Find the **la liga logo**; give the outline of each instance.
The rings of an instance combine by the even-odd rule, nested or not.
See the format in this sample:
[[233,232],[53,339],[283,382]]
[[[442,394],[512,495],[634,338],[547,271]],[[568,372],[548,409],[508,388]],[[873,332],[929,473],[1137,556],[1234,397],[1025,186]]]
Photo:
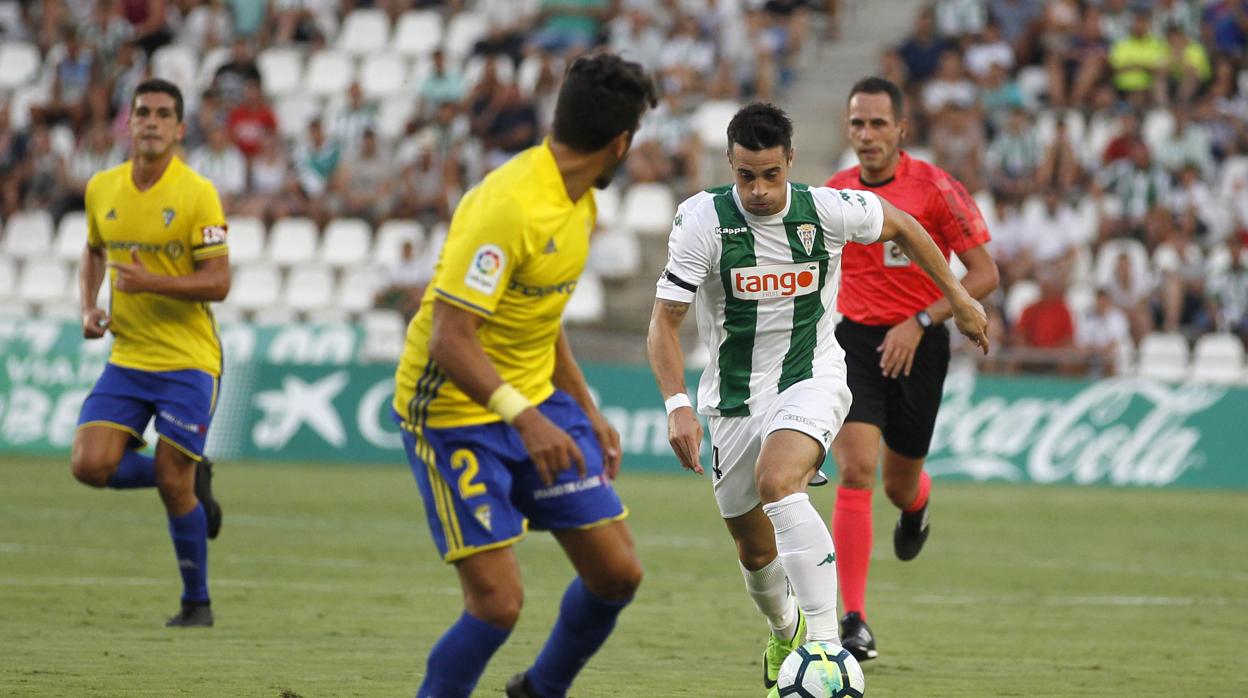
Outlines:
[[476,257],[475,264],[477,271],[483,274],[492,275],[496,273],[501,266],[502,262],[502,257],[500,253],[492,249],[485,248],[479,251]]

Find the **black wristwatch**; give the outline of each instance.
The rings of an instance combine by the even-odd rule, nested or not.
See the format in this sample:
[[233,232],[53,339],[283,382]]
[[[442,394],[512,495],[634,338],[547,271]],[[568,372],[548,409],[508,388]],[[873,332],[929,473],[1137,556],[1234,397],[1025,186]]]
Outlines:
[[920,326],[925,331],[933,325],[933,320],[929,313],[925,310],[920,310],[914,317],[916,321]]

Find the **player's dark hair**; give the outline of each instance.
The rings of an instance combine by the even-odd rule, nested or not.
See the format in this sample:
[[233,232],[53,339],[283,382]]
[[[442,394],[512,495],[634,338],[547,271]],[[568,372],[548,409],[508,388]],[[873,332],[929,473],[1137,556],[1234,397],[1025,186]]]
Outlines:
[[150,79],[140,83],[135,89],[131,105],[132,111],[139,95],[151,93],[159,93],[168,95],[175,100],[175,111],[178,123],[184,120],[184,102],[182,94],[179,88],[171,82],[160,79]]
[[851,89],[846,104],[858,93],[871,94],[885,94],[889,96],[895,120],[900,121],[903,117],[905,109],[903,92],[896,84],[884,78],[873,76],[859,80]]
[[741,109],[734,115],[727,128],[728,148],[730,152],[734,144],[755,152],[781,146],[786,155],[791,151],[793,130],[792,122],[782,109],[767,103],[753,103]]
[[638,63],[627,61],[614,54],[602,53],[579,58],[567,69],[556,103],[552,133],[555,140],[579,152],[590,153],[602,149],[623,132],[636,132],[646,109],[657,105],[657,91],[653,81]]

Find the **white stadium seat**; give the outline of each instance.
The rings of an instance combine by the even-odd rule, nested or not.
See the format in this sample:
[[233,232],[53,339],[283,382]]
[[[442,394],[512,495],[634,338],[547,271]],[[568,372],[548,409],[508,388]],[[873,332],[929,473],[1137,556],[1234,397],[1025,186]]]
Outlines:
[[402,353],[406,332],[406,324],[402,315],[395,310],[372,310],[364,314],[361,319],[364,335],[360,358],[365,361],[388,362],[396,361]]
[[404,219],[391,219],[381,224],[377,231],[377,239],[371,256],[375,264],[382,267],[388,267],[399,261],[402,244],[408,240],[414,244],[416,254],[419,255],[424,245],[425,232],[420,223],[414,220]]
[[399,54],[410,57],[428,56],[441,44],[443,36],[443,24],[441,14],[432,10],[412,10],[404,13],[399,19],[391,44],[391,49]]
[[1205,383],[1234,383],[1239,381],[1244,365],[1244,349],[1239,337],[1228,333],[1202,335],[1197,341],[1191,367],[1190,380]]
[[470,90],[479,83],[484,73],[487,62],[493,62],[496,75],[501,84],[513,84],[515,76],[514,66],[511,60],[504,55],[494,55],[490,56],[474,55],[465,62],[463,73],[463,85]]
[[1018,322],[1024,310],[1041,297],[1041,289],[1037,283],[1023,278],[1011,285],[1006,297],[1004,308],[1007,322],[1012,325]]
[[27,84],[19,87],[12,92],[10,102],[10,117],[12,127],[17,130],[25,130],[31,125],[31,115],[30,111],[32,107],[44,104],[50,99],[51,93],[50,86],[43,84]]
[[278,326],[286,326],[295,324],[299,318],[296,310],[285,306],[276,305],[259,308],[252,313],[253,323],[257,325]]
[[[305,266],[292,269],[285,284],[283,295],[283,304],[288,307],[300,311],[311,313],[333,305],[334,278],[332,270],[326,267],[319,266]],[[316,320],[315,315],[311,315],[309,319]]]
[[1137,240],[1126,238],[1117,238],[1106,241],[1101,247],[1097,255],[1095,267],[1095,280],[1098,285],[1107,285],[1111,282],[1118,259],[1124,253],[1128,255],[1135,283],[1140,284],[1148,283],[1152,279],[1147,251],[1143,244]]
[[600,226],[609,227],[619,223],[618,218],[621,202],[620,188],[618,184],[613,184],[605,189],[594,191],[595,201],[597,209],[597,221]]
[[317,226],[311,219],[299,217],[282,218],[275,222],[270,232],[268,255],[270,261],[286,266],[310,262],[316,258],[318,243],[317,239],[318,233]]
[[[517,70],[514,82],[519,86],[523,94],[527,97],[532,97],[541,76],[543,62],[549,56],[535,53],[526,57]],[[562,75],[564,68],[563,60],[557,57],[549,57],[553,62],[554,75]]]
[[365,97],[371,99],[388,97],[400,94],[407,85],[408,64],[404,57],[391,53],[371,54],[364,59],[358,73],[358,81]]
[[4,256],[0,256],[0,306],[7,305],[8,301],[14,299],[16,295],[17,285],[17,275],[14,261]]
[[342,218],[332,220],[325,229],[323,242],[319,255],[322,262],[332,267],[339,268],[359,264],[367,259],[370,251],[372,232],[371,227],[367,221],[356,218]]
[[45,319],[65,321],[81,321],[81,309],[79,303],[75,300],[60,300],[41,304],[39,308],[38,316]]
[[336,46],[339,50],[356,55],[371,53],[385,47],[389,43],[390,26],[389,19],[384,11],[379,9],[356,9],[346,16],[338,33]]
[[1187,375],[1189,351],[1186,339],[1180,334],[1152,333],[1143,338],[1140,344],[1138,359],[1138,374],[1143,377],[1172,382],[1181,381]]
[[1083,283],[1075,283],[1068,288],[1065,294],[1065,299],[1068,307],[1077,324],[1079,320],[1091,312],[1095,304],[1095,290],[1091,285]]
[[232,264],[246,264],[259,261],[263,258],[266,233],[264,223],[260,219],[249,216],[232,216],[229,221],[228,238],[229,256]]
[[151,64],[153,77],[167,80],[183,87],[194,85],[199,74],[199,65],[198,52],[190,46],[184,44],[170,43],[159,48],[153,55]]
[[4,238],[0,242],[0,254],[21,259],[45,256],[51,249],[53,233],[53,223],[51,215],[47,211],[39,210],[20,211],[11,217],[6,224]]
[[487,27],[484,17],[474,12],[465,11],[454,15],[446,28],[444,45],[444,49],[450,58],[459,61],[471,53],[474,46],[485,34]]
[[29,259],[23,266],[18,283],[18,297],[22,300],[37,303],[47,303],[67,300],[73,284],[65,264],[56,259]]
[[307,64],[303,89],[313,94],[326,97],[340,95],[347,90],[355,76],[354,61],[350,55],[344,52],[331,50],[323,50],[313,55]]
[[204,54],[200,63],[196,83],[201,92],[212,84],[218,69],[230,61],[232,56],[231,48],[227,46],[218,46],[207,50]]
[[52,152],[58,154],[62,159],[67,161],[73,156],[77,146],[77,142],[75,134],[72,128],[66,124],[56,124],[49,129],[50,144]]
[[7,91],[23,85],[34,80],[42,63],[38,48],[34,44],[18,41],[11,41],[0,44],[0,66],[4,66],[0,73],[0,91]]
[[64,214],[58,226],[55,240],[53,244],[53,251],[56,258],[66,261],[75,261],[80,259],[85,247],[87,238],[87,223],[85,211],[72,211]]
[[633,184],[624,195],[622,205],[622,223],[627,227],[641,234],[665,235],[670,232],[675,212],[675,203],[671,188],[666,185],[655,183]]
[[354,313],[358,313],[366,311],[373,307],[375,294],[384,284],[384,273],[379,269],[361,266],[344,271],[334,296],[336,306],[343,310]]
[[717,100],[704,102],[698,106],[693,115],[694,128],[698,135],[704,147],[722,148],[726,142],[726,133],[727,125],[741,106],[731,101]]
[[378,135],[385,141],[397,141],[405,132],[408,122],[415,113],[418,103],[412,96],[404,94],[397,94],[384,99],[380,103],[376,121]]
[[641,245],[636,235],[624,228],[606,229],[592,237],[589,259],[589,267],[604,279],[620,280],[633,277],[641,269]]
[[218,325],[240,323],[244,321],[245,317],[242,309],[234,305],[222,304],[212,304],[212,313]]
[[302,82],[304,65],[302,54],[296,49],[285,47],[272,47],[261,51],[255,60],[261,76],[265,94],[270,97],[278,97],[297,92]]
[[300,92],[283,96],[276,101],[274,107],[280,133],[283,138],[294,141],[302,140],[305,136],[308,124],[322,112],[322,100],[314,95]]
[[565,308],[564,317],[569,323],[595,322],[601,320],[605,313],[605,295],[601,280],[593,271],[584,271],[580,278],[570,300]]
[[228,297],[228,304],[246,310],[257,310],[273,306],[278,303],[281,284],[281,275],[278,267],[268,264],[258,264],[241,267],[232,274],[231,292]]

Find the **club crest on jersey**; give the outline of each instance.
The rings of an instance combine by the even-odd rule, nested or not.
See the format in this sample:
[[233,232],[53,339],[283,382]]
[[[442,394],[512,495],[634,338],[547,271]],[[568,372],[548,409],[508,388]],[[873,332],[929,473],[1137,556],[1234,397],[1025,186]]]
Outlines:
[[491,529],[491,510],[489,505],[479,505],[474,511],[474,515],[477,520],[487,531]]
[[174,219],[176,215],[175,211],[171,208],[166,207],[162,211],[162,216],[165,228],[168,228]]
[[819,265],[815,263],[799,263],[795,264],[759,266],[731,269],[732,296],[742,300],[759,300],[775,298],[786,298],[806,295],[817,291],[819,284]]
[[814,242],[816,234],[816,227],[812,224],[805,223],[797,226],[796,233],[807,255],[812,255]]
[[505,267],[506,259],[503,251],[498,245],[487,244],[481,246],[474,255],[473,260],[465,276],[464,284],[469,288],[491,296],[497,288]]

